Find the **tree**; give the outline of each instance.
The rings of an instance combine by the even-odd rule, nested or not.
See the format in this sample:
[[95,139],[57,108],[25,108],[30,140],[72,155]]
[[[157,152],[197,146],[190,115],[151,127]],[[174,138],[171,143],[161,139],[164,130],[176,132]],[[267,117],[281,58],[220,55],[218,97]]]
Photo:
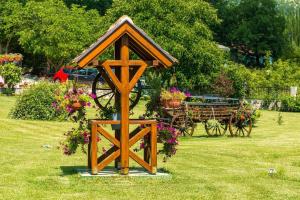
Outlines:
[[98,26],[101,21],[101,18],[96,10],[85,11],[84,8],[74,5],[69,9],[62,0],[51,0],[47,1],[28,1],[22,10],[18,14],[22,17],[22,21],[18,25],[22,28],[18,31],[19,41],[20,45],[28,52],[38,55],[46,56],[48,69],[54,68],[56,70],[63,64],[68,62],[84,49],[86,46],[91,44],[98,36],[99,27]]
[[8,53],[10,49],[11,43],[17,40],[16,33],[19,29],[20,27],[17,25],[20,24],[21,19],[19,14],[18,13],[20,10],[21,4],[16,0],[0,0],[0,54],[3,53]]
[[104,15],[106,10],[112,5],[112,0],[64,0],[65,3],[70,7],[74,4],[82,6],[86,6],[87,9],[94,9],[98,10],[101,15]]
[[215,5],[219,10],[219,14],[223,21],[217,31],[217,37],[219,41],[233,47],[234,46],[239,50],[243,50],[245,54],[253,54],[256,58],[256,64],[259,65],[259,57],[265,54],[266,51],[271,51],[273,56],[277,57],[281,55],[284,45],[284,38],[285,20],[278,10],[275,0],[241,0],[240,3],[233,3],[230,1],[222,0]]
[[[125,14],[129,16],[133,19],[134,23],[144,29],[146,33],[171,54],[179,60],[179,65],[175,66],[177,81],[177,85],[186,88],[205,89],[210,86],[213,80],[213,75],[218,71],[223,59],[223,52],[217,48],[216,44],[213,40],[213,33],[210,28],[221,21],[217,18],[217,11],[208,3],[202,0],[151,0],[115,0],[111,8],[106,11],[104,28],[106,29],[121,16]],[[173,70],[166,70],[163,79],[170,78]]]

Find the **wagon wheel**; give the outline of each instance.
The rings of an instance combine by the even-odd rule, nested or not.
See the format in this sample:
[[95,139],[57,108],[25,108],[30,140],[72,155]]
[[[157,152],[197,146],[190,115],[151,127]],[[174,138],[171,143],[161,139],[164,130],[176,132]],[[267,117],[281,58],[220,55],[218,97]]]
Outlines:
[[252,124],[251,115],[249,111],[243,110],[240,109],[240,110],[233,112],[230,118],[229,123],[229,129],[231,136],[241,136],[243,137],[248,136],[246,137],[250,136],[250,135],[252,128]]
[[226,133],[228,126],[229,125],[225,122],[217,122],[219,123],[214,125],[210,124],[207,120],[205,123],[205,129],[208,136],[222,136]]
[[171,127],[173,127],[177,129],[182,135],[187,136],[192,136],[194,132],[195,127],[196,125],[190,117],[185,115],[176,115],[178,116],[174,116],[171,122]]
[[[102,110],[107,110],[111,103],[114,104],[115,100],[115,96],[118,92],[116,88],[110,80],[108,76],[104,70],[103,69],[99,69],[98,68],[99,72],[95,78],[92,85],[92,94],[95,94],[96,98],[94,98],[94,100],[97,106]],[[138,103],[142,93],[142,86],[140,81],[138,81],[136,85],[132,90],[129,95],[130,104],[129,109],[132,110],[137,104]]]

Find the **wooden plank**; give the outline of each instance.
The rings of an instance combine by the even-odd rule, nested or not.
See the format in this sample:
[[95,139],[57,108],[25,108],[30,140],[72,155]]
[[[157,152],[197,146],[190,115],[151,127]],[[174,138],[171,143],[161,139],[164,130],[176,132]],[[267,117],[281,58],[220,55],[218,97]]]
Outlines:
[[150,141],[151,145],[151,172],[152,174],[156,174],[157,170],[157,127],[156,123],[151,125],[151,143]]
[[122,36],[126,31],[127,26],[121,26],[120,28],[116,30],[114,34],[113,34],[102,43],[94,49],[91,53],[81,60],[78,64],[80,67],[84,67],[85,66],[92,60],[96,57],[103,53],[106,48],[107,48]]
[[104,65],[112,67],[114,66],[115,67],[121,67],[122,63],[122,61],[120,60],[107,60],[103,62],[102,65]]
[[130,26],[131,25],[126,24],[126,30],[128,35],[130,35],[131,39],[133,39],[139,46],[143,47],[143,50],[147,52],[155,58],[159,60],[167,67],[170,67],[174,64],[167,58],[157,49],[142,36]]
[[105,152],[105,154],[102,154],[99,158],[98,156],[97,162],[98,164],[104,160],[113,153],[119,149],[115,146],[112,147]]
[[92,168],[91,170],[93,175],[97,174],[98,173],[97,160],[97,150],[98,152],[97,143],[97,124],[92,124],[91,133],[91,168]]
[[135,161],[151,173],[151,169],[150,165],[143,160],[139,157],[133,152],[130,150],[129,151],[129,156]]
[[[138,124],[143,125],[156,123],[156,120],[145,120],[135,119],[131,119],[133,120],[129,120],[129,124]],[[119,124],[122,122],[119,120],[100,120],[95,119],[91,120],[91,123],[100,124]]]
[[131,147],[133,145],[139,140],[151,131],[151,128],[149,127],[147,127],[143,129],[138,133],[131,139],[130,139],[129,143],[129,147]]
[[131,91],[137,82],[144,72],[147,66],[147,64],[145,63],[142,65],[141,65],[133,77],[130,81],[128,91],[129,89],[129,93]]
[[122,88],[123,88],[121,83],[112,70],[111,67],[105,64],[102,65],[105,70],[108,74],[110,78],[116,87],[120,92],[121,93]]
[[120,155],[120,149],[118,150],[113,153],[100,163],[98,165],[98,170],[101,171],[103,169],[114,160]]
[[121,141],[120,139],[121,147],[121,173],[124,175],[128,174],[129,170],[129,67],[128,65],[129,57],[128,36],[129,35],[125,35],[122,37],[121,44],[121,58],[122,62],[121,73],[121,82],[123,87],[122,87],[120,91],[121,95]]
[[120,147],[120,142],[114,137],[110,134],[104,129],[102,127],[98,127],[97,129],[100,133],[101,134],[112,143],[118,147]]

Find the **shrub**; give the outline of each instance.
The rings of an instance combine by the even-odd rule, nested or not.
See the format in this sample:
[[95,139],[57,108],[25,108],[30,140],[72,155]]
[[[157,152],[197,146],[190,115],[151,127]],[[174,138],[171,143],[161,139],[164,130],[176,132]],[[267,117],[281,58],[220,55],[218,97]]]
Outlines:
[[22,69],[14,64],[12,63],[7,63],[9,64],[1,65],[0,68],[0,74],[4,79],[8,87],[8,88],[12,88],[18,83],[21,81]]
[[289,112],[300,112],[300,98],[290,97],[291,96],[288,96],[281,98],[281,106],[280,110],[282,111]]
[[52,104],[55,100],[55,93],[63,91],[64,87],[57,84],[52,83],[48,82],[40,82],[37,84],[32,86],[18,97],[17,101],[14,107],[11,111],[11,117],[15,119],[19,119],[42,120],[46,120],[65,119],[66,113],[65,111],[60,111],[54,108]]

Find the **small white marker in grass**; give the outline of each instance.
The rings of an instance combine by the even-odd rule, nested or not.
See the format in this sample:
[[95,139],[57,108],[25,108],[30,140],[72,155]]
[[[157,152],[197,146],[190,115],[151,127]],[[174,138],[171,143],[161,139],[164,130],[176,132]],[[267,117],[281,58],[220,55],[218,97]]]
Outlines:
[[268,173],[271,177],[272,176],[275,174],[276,174],[276,169],[274,168],[269,168]]

